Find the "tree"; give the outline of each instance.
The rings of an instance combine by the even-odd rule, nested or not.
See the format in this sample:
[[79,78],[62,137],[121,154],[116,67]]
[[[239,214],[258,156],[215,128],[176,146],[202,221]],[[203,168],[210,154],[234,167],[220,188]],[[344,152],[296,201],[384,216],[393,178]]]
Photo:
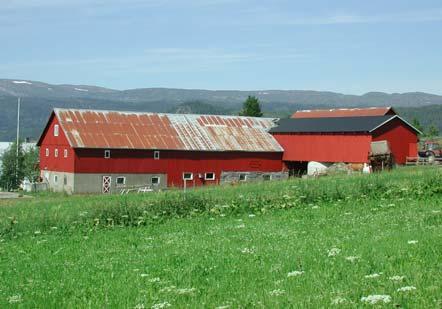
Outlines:
[[415,117],[414,117],[412,121],[412,125],[417,129],[422,132],[424,132],[424,129],[422,125],[421,125],[419,120]]
[[257,98],[253,96],[248,96],[247,100],[243,103],[243,108],[239,115],[242,116],[262,117],[263,113],[261,111],[261,107],[258,98]]
[[2,157],[2,162],[0,180],[0,187],[9,191],[12,190],[18,189],[25,177],[34,182],[39,175],[39,173],[37,166],[39,153],[37,147],[32,147],[26,150],[24,150],[21,142],[19,142],[18,157],[17,156],[17,145],[15,141],[4,153]]
[[18,188],[22,181],[24,177],[24,154],[22,145],[19,141],[18,154],[17,158],[17,145],[15,141],[4,153],[2,157],[2,163],[0,181],[0,187],[1,187],[7,190],[13,190]]
[[36,147],[32,146],[24,151],[24,166],[23,164],[24,172],[23,170],[24,175],[29,181],[33,182],[37,180],[40,175],[39,164],[38,166],[39,160],[39,149]]
[[428,128],[428,134],[427,132],[428,137],[433,138],[438,136],[439,135],[439,131],[437,127],[433,124]]

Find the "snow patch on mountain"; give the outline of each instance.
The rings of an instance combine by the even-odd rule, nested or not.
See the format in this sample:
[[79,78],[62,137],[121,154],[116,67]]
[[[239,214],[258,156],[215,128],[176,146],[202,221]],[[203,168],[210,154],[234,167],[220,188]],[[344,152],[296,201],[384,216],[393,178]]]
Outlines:
[[32,83],[27,81],[14,81],[11,83],[18,84],[25,84],[32,85]]

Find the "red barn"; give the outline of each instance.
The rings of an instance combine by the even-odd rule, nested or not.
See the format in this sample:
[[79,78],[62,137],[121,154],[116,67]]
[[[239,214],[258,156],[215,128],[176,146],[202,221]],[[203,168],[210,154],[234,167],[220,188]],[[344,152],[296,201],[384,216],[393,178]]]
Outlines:
[[105,193],[116,192],[123,188],[142,186],[157,187],[161,188],[205,185],[248,180],[286,178],[287,174],[284,170],[282,161],[283,149],[268,131],[274,124],[273,119],[232,116],[181,115],[129,112],[63,109],[54,109],[38,143],[40,147],[40,165],[42,177],[53,191],[66,191],[74,193]]
[[404,164],[407,156],[417,156],[418,130],[397,115],[386,115],[382,116],[336,117],[302,118],[282,119],[277,126],[269,130],[278,141],[284,149],[283,159],[289,167],[301,162],[307,162],[311,161],[324,162],[368,163],[372,142],[379,141],[388,141],[395,163]]

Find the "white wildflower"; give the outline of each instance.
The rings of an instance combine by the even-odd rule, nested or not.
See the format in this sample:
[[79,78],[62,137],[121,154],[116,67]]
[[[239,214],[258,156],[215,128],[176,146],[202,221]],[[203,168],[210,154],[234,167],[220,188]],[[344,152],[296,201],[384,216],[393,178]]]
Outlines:
[[314,209],[319,209],[320,207],[316,205],[315,205],[310,208]]
[[241,253],[246,254],[254,254],[254,252],[255,252],[253,248],[243,248],[242,250],[241,248]]
[[292,277],[299,276],[305,273],[303,272],[305,271],[291,271],[293,272],[289,272],[287,275],[287,277]]
[[347,256],[349,257],[345,257],[345,260],[352,262],[354,262],[360,258],[357,256]]
[[347,300],[345,298],[341,297],[337,296],[339,297],[334,298],[331,302],[332,305],[336,305],[345,303]]
[[165,287],[160,290],[160,292],[172,292],[176,290],[176,286],[171,286],[169,287]]
[[416,244],[419,242],[416,240],[412,240],[408,241],[408,244]]
[[38,230],[34,232],[35,235],[39,235],[42,233],[40,232],[42,231]]
[[166,308],[171,306],[171,304],[170,303],[166,301],[166,302],[159,303],[155,304],[150,308],[154,309],[161,309]]
[[399,292],[406,292],[416,290],[416,287],[412,286],[404,286],[406,287],[402,287],[397,290]]
[[8,299],[8,301],[10,304],[22,302],[22,298],[21,295],[12,295],[14,296],[10,296]]
[[245,224],[241,224],[237,226],[235,227],[237,228],[245,228]]
[[271,291],[268,293],[272,296],[279,296],[284,294],[285,292],[285,290],[277,289]]
[[142,277],[147,277],[150,275],[143,273],[139,275]]
[[405,276],[402,276],[396,275],[388,278],[390,279],[389,280],[395,281],[400,282],[398,281],[403,281],[405,278]]
[[376,304],[380,302],[387,303],[391,302],[391,296],[387,295],[368,295],[370,296],[363,297],[362,296],[361,301],[364,302],[371,304]]
[[366,278],[372,279],[380,277],[380,275],[383,273],[375,273],[367,275],[363,276]]
[[153,278],[148,281],[152,283],[160,282],[160,278],[156,277],[157,278]]
[[214,309],[226,309],[230,308],[230,305],[221,305],[223,306],[219,306]]
[[144,304],[138,304],[133,308],[136,309],[144,309],[145,308]]
[[257,215],[253,214],[249,214],[248,217],[251,218],[255,217]]
[[328,257],[332,257],[337,255],[342,251],[338,248],[335,247],[329,250],[328,251]]
[[176,292],[179,295],[192,294],[197,290],[194,288],[179,288],[181,289],[177,289]]

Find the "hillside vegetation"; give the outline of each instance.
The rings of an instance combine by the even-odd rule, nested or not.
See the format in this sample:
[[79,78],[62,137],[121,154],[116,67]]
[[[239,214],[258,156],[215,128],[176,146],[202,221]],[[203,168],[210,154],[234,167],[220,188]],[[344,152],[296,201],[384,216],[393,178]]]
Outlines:
[[4,79],[0,79],[0,109],[4,112],[0,113],[0,141],[11,141],[15,138],[17,97],[22,97],[22,107],[21,111],[22,121],[22,136],[37,139],[41,133],[50,113],[54,107],[65,108],[75,108],[161,112],[208,114],[238,114],[248,96],[255,96],[261,101],[264,116],[275,117],[287,117],[299,109],[346,107],[389,106],[401,107],[400,111],[410,120],[416,117],[425,125],[433,123],[442,131],[441,111],[442,101],[442,96],[418,92],[398,94],[390,94],[378,92],[371,92],[360,96],[321,91],[283,90],[242,91],[228,90],[212,91],[208,90],[188,89],[151,88],[122,90],[117,90],[93,86],[81,85],[54,85],[33,81],[19,81]]
[[404,169],[388,173],[365,176],[340,176],[309,180],[295,180],[199,189],[185,193],[176,191],[145,195],[111,196],[73,196],[43,195],[24,200],[0,202],[0,307],[14,304],[29,307],[91,307],[184,308],[293,307],[322,308],[337,305],[345,307],[361,307],[375,301],[380,305],[410,308],[437,308],[442,302],[440,259],[442,252],[442,173],[440,169]]

